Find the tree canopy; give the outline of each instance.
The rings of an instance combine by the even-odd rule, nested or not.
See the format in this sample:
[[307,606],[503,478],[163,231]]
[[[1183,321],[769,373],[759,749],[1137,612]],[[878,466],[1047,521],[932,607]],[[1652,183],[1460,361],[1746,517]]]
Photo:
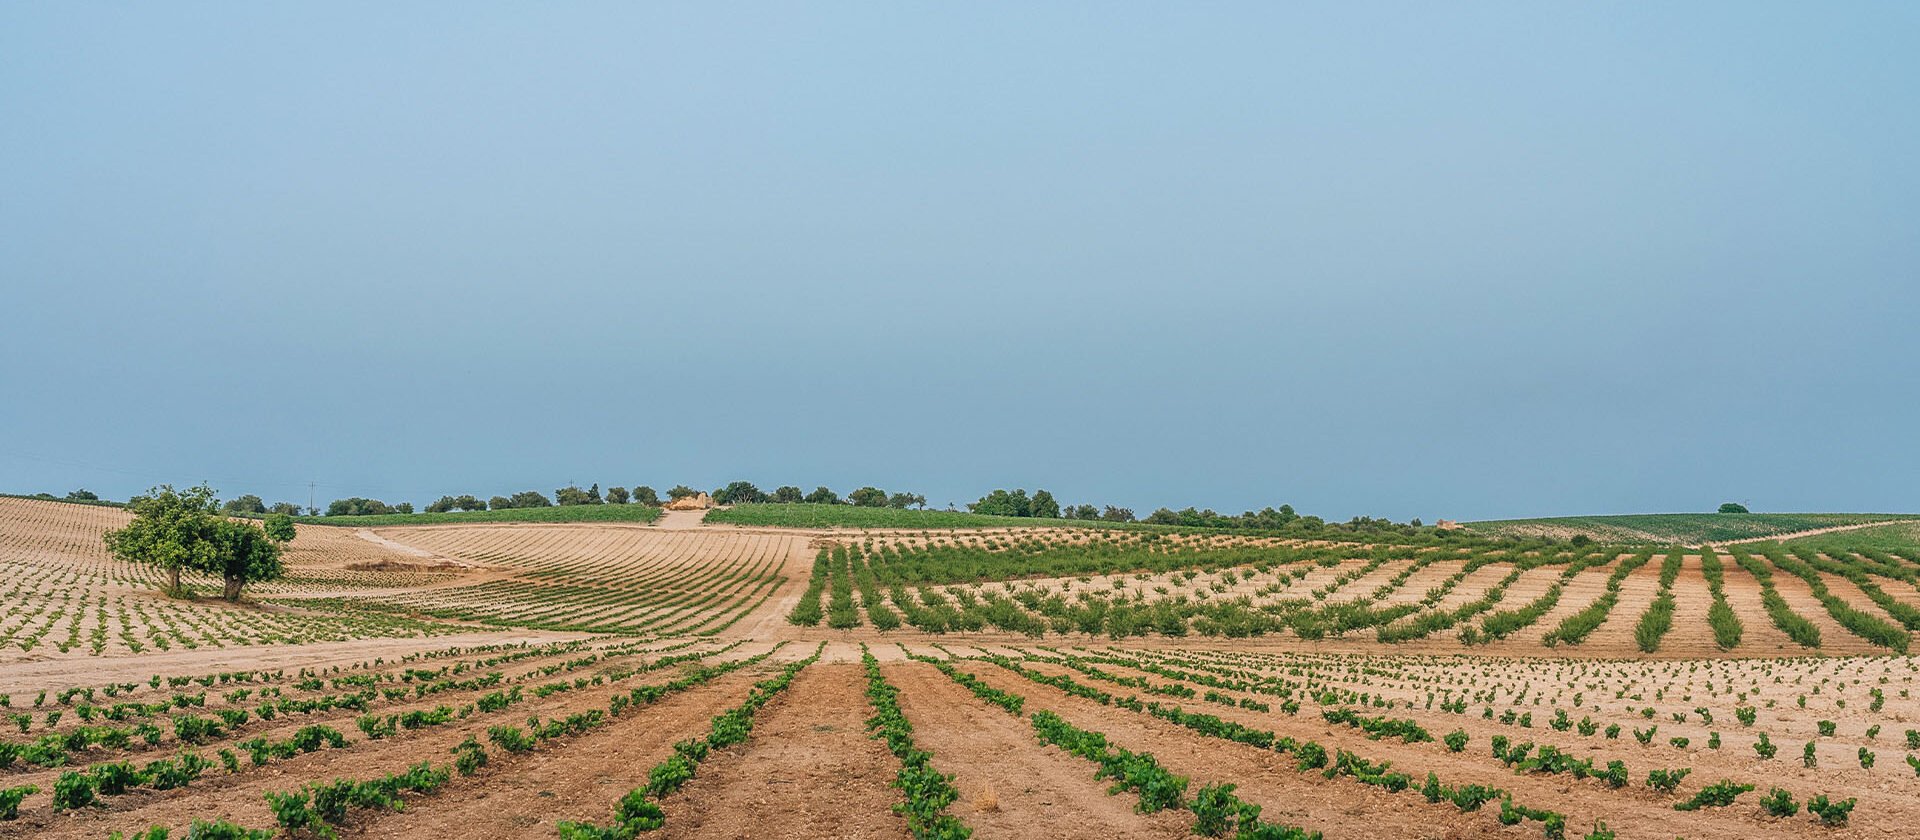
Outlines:
[[1743,505],[1733,502],[1727,502],[1720,505],[1717,512],[1724,514],[1743,514],[1750,513],[1749,509]]
[[223,598],[238,601],[244,583],[277,579],[283,572],[281,558],[284,544],[291,541],[296,533],[291,517],[273,513],[262,526],[224,516],[212,489],[204,485],[177,491],[170,485],[162,485],[128,502],[134,518],[126,527],[106,532],[105,541],[112,554],[123,560],[152,566],[167,574],[167,593],[176,597],[186,595],[180,579],[183,571],[216,575],[224,579]]

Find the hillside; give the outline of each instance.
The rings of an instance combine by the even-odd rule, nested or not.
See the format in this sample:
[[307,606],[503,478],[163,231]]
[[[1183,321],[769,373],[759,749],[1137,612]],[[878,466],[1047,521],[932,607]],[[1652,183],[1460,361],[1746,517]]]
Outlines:
[[1917,514],[1832,513],[1804,513],[1706,514],[1676,513],[1554,517],[1466,522],[1462,524],[1471,531],[1489,535],[1566,539],[1582,535],[1598,542],[1625,543],[1678,543],[1688,545],[1764,538],[1815,530],[1893,520],[1920,518]]

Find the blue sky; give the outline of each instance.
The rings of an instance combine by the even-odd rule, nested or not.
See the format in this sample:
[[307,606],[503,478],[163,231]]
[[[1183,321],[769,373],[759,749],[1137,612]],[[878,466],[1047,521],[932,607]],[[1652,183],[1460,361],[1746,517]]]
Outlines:
[[1741,2],[1670,4],[323,4],[6,4],[0,27],[0,491],[92,489],[117,499],[164,480],[287,499],[365,495],[396,501],[584,484],[872,484],[962,503],[995,486],[1046,487],[1066,501],[1241,510],[1286,502],[1320,515],[1458,518],[1707,509],[1729,498],[1766,510],[1920,511],[1920,153],[1920,6]]

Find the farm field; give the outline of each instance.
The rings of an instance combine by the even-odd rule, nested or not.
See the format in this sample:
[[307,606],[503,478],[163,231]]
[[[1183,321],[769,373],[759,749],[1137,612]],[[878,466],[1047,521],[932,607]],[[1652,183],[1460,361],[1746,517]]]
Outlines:
[[704,525],[695,520],[302,525],[287,552],[287,574],[234,605],[211,598],[218,581],[192,580],[201,598],[166,599],[153,572],[112,559],[100,536],[129,517],[117,508],[0,498],[0,561],[10,574],[0,637],[0,837],[133,837],[157,825],[187,837],[196,819],[293,837],[912,837],[1906,837],[1920,816],[1920,708],[1910,634],[1920,627],[1920,546],[1906,524],[1709,547],[1424,535],[1364,542],[1165,529],[1021,526],[879,529]]

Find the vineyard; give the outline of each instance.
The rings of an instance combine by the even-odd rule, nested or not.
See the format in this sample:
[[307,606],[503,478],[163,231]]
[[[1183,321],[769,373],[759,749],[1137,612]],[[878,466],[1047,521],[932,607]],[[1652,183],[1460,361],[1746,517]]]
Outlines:
[[281,579],[258,586],[244,603],[161,597],[156,572],[113,559],[100,535],[127,520],[118,508],[0,498],[0,561],[8,572],[0,687],[0,837],[656,837],[1585,838],[1907,837],[1920,812],[1920,710],[1911,635],[1920,628],[1920,541],[1904,523],[1774,541],[1695,546],[1424,534],[1355,542],[1158,528],[1019,527],[791,530],[772,525],[665,528],[638,521],[300,525]]

